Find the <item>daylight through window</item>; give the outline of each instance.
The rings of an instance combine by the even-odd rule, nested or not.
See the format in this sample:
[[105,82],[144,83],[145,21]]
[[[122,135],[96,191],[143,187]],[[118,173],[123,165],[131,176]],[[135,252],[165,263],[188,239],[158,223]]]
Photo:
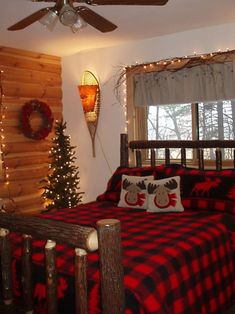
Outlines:
[[[147,139],[152,140],[193,140],[197,139],[202,140],[235,140],[235,101],[223,101],[221,102],[190,104],[166,105],[150,106],[146,108]],[[205,152],[206,159],[215,159],[214,151],[208,149]],[[172,153],[172,158],[178,158],[180,152],[176,148]],[[224,152],[227,156],[225,157],[232,159],[232,150],[229,149]],[[189,151],[187,158],[191,158]],[[159,153],[158,157],[161,158],[161,151]]]

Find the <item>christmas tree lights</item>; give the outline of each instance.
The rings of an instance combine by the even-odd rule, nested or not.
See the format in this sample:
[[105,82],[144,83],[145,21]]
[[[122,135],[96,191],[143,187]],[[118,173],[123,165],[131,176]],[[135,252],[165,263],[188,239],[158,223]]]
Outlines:
[[51,162],[49,165],[50,172],[46,179],[47,183],[44,187],[44,191],[42,196],[46,199],[46,206],[48,210],[52,209],[56,209],[69,208],[76,206],[82,200],[82,196],[83,192],[79,192],[79,185],[80,181],[78,169],[74,164],[75,158],[76,160],[74,148],[76,147],[70,145],[70,136],[65,135],[66,123],[62,121],[56,121],[55,126],[55,136],[53,139],[53,143],[52,147],[50,151],[50,156]]

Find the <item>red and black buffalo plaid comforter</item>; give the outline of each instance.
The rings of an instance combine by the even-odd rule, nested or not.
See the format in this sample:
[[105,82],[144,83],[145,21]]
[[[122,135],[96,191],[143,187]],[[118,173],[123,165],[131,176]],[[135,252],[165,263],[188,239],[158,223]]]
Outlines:
[[[50,213],[42,215],[46,218],[87,225],[95,225],[96,221],[102,218],[115,218],[121,221],[122,232],[123,258],[125,278],[126,300],[126,309],[125,314],[151,313],[160,314],[223,314],[232,305],[232,301],[235,297],[235,274],[232,253],[231,238],[226,227],[235,226],[235,217],[231,215],[212,212],[187,211],[180,213],[147,213],[146,211],[127,208],[119,208],[113,203],[107,202],[95,202],[79,206],[75,208],[62,210],[56,213]],[[74,311],[72,299],[74,292],[73,283],[73,250],[63,245],[57,245],[57,258],[59,289],[58,288],[59,308],[61,313],[73,313]],[[35,299],[38,313],[43,313],[45,306],[44,302],[45,292],[44,280],[42,276],[43,252],[42,254],[43,241],[34,241],[33,247],[34,251],[33,258],[35,262],[34,272],[36,285],[35,292]],[[99,283],[98,256],[96,252],[89,255],[88,284],[90,296],[89,313],[100,313],[99,300]],[[16,294],[20,295],[20,284],[17,260],[21,253],[19,248],[20,238],[14,236],[16,247],[13,252],[17,258],[15,264],[14,286]]]

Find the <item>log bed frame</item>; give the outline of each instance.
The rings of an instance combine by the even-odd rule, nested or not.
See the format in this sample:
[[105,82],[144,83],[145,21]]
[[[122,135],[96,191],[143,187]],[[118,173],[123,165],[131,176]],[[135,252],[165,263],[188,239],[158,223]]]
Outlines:
[[187,163],[186,154],[187,149],[192,149],[196,150],[197,156],[197,166],[200,170],[204,170],[205,166],[204,155],[204,148],[211,148],[215,150],[215,167],[217,171],[222,170],[222,148],[229,148],[233,149],[233,166],[235,169],[235,140],[213,140],[209,141],[205,140],[197,140],[193,141],[187,140],[173,140],[169,141],[163,140],[136,140],[128,142],[128,138],[127,134],[121,134],[120,145],[121,149],[120,154],[120,165],[124,167],[129,167],[129,150],[133,151],[135,155],[135,165],[141,167],[142,165],[142,150],[150,150],[150,165],[155,166],[157,162],[156,157],[156,150],[164,148],[165,150],[165,159],[164,161],[166,165],[169,165],[171,161],[170,154],[170,149],[176,148],[180,148],[180,164],[186,167]]
[[[47,287],[47,301],[48,313],[53,314],[57,314],[57,291],[55,257],[55,247],[56,243],[66,243],[75,248],[75,302],[76,314],[88,314],[86,266],[87,262],[87,255],[90,251],[99,250],[101,281],[101,292],[102,314],[123,314],[125,306],[122,258],[122,251],[120,237],[120,221],[113,219],[109,219],[99,220],[95,228],[86,227],[73,224],[50,220],[37,217],[21,216],[0,212],[0,245],[2,281],[0,308],[0,313],[25,313],[29,314],[33,313],[33,294],[31,260],[31,241],[32,237],[40,239],[47,240],[45,248],[46,277]],[[199,169],[204,169],[203,148],[216,148],[216,170],[222,170],[222,159],[221,148],[233,148],[234,154],[234,168],[235,166],[235,141],[132,141],[128,144],[128,139],[126,134],[121,134],[120,143],[120,166],[129,167],[129,149],[136,152],[136,166],[142,166],[141,149],[150,149],[151,153],[151,166],[156,165],[155,150],[159,148],[165,148],[165,163],[170,164],[170,148],[181,148],[181,164],[186,166],[186,148],[197,148],[198,164]],[[11,265],[11,248],[9,234],[11,231],[23,234],[22,280],[23,290],[23,304],[13,303],[13,295]],[[227,313],[234,313],[234,307],[233,310]]]
[[[97,221],[97,229],[58,221],[54,221],[37,217],[21,216],[0,212],[0,246],[2,278],[2,301],[0,304],[0,313],[8,314],[33,313],[33,293],[32,280],[31,257],[32,253],[31,248],[31,241],[32,237],[39,239],[47,240],[45,247],[46,281],[47,313],[52,314],[57,314],[57,292],[55,250],[56,243],[65,243],[75,248],[75,304],[76,314],[88,314],[87,289],[87,280],[86,275],[87,253],[95,250],[99,247],[100,268],[101,276],[102,313],[107,314],[119,314],[124,313],[124,294],[123,277],[122,254],[120,236],[120,221],[113,219],[105,219]],[[11,268],[11,249],[9,235],[9,230],[23,234],[22,280],[23,292],[23,304],[18,304],[13,302],[12,273]]]

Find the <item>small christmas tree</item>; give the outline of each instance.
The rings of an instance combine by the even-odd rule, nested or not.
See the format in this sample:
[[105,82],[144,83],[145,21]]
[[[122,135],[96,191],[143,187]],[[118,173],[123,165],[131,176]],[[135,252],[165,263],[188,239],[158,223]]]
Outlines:
[[55,128],[55,136],[53,139],[53,145],[50,151],[51,164],[49,165],[50,171],[46,179],[47,183],[44,187],[44,191],[42,195],[47,201],[48,205],[46,206],[48,210],[55,209],[70,208],[77,205],[81,201],[83,192],[78,192],[80,179],[79,176],[78,167],[74,166],[75,154],[74,147],[70,145],[70,136],[64,134],[66,127],[66,122],[60,121],[56,121]]

